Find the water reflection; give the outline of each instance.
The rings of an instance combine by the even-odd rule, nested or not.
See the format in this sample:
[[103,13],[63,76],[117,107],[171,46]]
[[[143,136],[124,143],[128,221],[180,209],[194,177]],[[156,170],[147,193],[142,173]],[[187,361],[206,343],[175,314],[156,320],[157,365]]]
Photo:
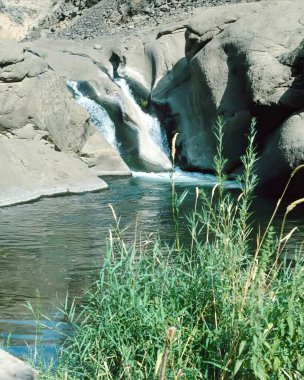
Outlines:
[[[32,315],[24,305],[29,299],[35,306],[38,291],[39,293],[40,312],[44,314],[54,313],[56,307],[63,302],[68,291],[70,297],[81,297],[85,289],[93,282],[102,262],[103,252],[109,229],[113,222],[113,216],[108,204],[111,203],[120,217],[122,228],[130,226],[125,233],[126,241],[133,241],[135,227],[144,234],[159,230],[162,237],[167,240],[174,237],[171,214],[170,184],[165,182],[149,181],[144,178],[126,178],[107,181],[111,187],[107,191],[82,195],[42,199],[38,202],[0,209],[1,224],[0,233],[0,333],[5,341],[10,335],[10,350],[19,356],[27,350],[26,344],[33,348],[37,327]],[[45,327],[39,331],[39,338],[44,344],[49,354],[55,351],[55,345],[61,338]],[[270,213],[274,206],[272,202],[258,200],[254,206],[259,217],[264,225],[266,221],[265,215]],[[193,208],[196,183],[191,189],[183,207],[185,213]],[[287,226],[288,231],[295,225],[303,226],[302,212],[292,215]],[[293,241],[300,242],[302,238],[302,228],[297,233]],[[182,236],[187,240],[187,226],[182,224]],[[177,188],[180,192],[190,186],[180,184]],[[60,321],[62,316],[57,314],[56,318]],[[276,224],[281,223],[278,218]]]

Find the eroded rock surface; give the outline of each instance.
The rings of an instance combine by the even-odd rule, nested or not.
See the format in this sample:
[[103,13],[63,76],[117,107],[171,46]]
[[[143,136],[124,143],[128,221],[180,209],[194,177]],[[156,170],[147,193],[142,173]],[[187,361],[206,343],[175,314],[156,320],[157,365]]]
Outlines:
[[132,174],[129,168],[125,163],[120,156],[98,131],[94,133],[94,134],[90,136],[83,148],[82,147],[81,156],[82,160],[86,163],[93,173],[99,176],[113,176],[113,174],[117,175],[128,176]]
[[30,53],[23,52],[24,46],[13,42],[0,41],[0,100],[1,104],[0,113],[0,132],[6,132],[23,127],[29,123],[33,123],[37,129],[44,130],[49,132],[49,136],[59,150],[67,152],[79,152],[84,144],[87,138],[93,131],[88,119],[87,113],[80,107],[76,104],[67,90],[64,82],[50,69],[44,60]]
[[[274,172],[267,174],[270,170],[263,170],[264,157],[269,150],[281,157],[277,165],[277,175],[280,179],[274,192],[279,192],[294,166],[303,162],[299,147],[304,141],[297,133],[297,125],[303,123],[297,119],[295,127],[298,143],[293,147],[292,139],[284,139],[279,143],[276,136],[286,130],[286,122],[291,132],[296,119],[293,114],[304,107],[303,57],[304,13],[304,3],[300,0],[282,0],[245,3],[201,9],[188,22],[164,27],[156,35],[152,33],[134,39],[135,43],[125,50],[117,53],[119,57],[118,73],[129,80],[139,95],[153,102],[161,111],[166,113],[164,120],[171,131],[178,131],[178,161],[186,168],[212,172],[216,143],[213,129],[219,115],[225,123],[225,156],[229,159],[226,169],[230,174],[240,166],[240,156],[244,153],[247,143],[247,135],[252,117],[257,117],[257,141],[259,153],[262,157],[259,164],[260,184],[261,188],[266,187],[274,176]],[[293,186],[294,191],[299,193],[303,191],[304,187]],[[297,158],[290,160],[291,150]],[[283,140],[288,148],[281,150]]]

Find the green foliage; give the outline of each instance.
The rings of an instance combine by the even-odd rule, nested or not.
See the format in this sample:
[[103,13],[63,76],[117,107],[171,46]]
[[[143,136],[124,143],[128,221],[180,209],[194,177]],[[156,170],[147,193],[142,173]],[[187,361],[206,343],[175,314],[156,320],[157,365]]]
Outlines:
[[[243,158],[244,172],[240,179],[242,189],[239,198],[232,197],[224,188],[226,178],[224,171],[226,160],[222,157],[223,123],[219,119],[216,134],[219,146],[215,160],[218,182],[209,197],[203,190],[198,190],[193,213],[189,218],[189,229],[192,236],[191,248],[173,245],[172,249],[157,238],[127,244],[119,227],[119,221],[114,214],[117,225],[115,230],[111,231],[108,247],[99,278],[87,295],[87,302],[78,315],[74,306],[66,307],[65,311],[74,331],[64,345],[57,374],[53,373],[53,378],[86,379],[204,379],[208,380],[231,379],[302,379],[304,375],[304,267],[300,253],[292,263],[283,258],[285,244],[292,234],[279,238],[269,224],[264,234],[259,237],[255,246],[251,240],[252,230],[249,222],[250,206],[257,179],[254,172],[254,166],[257,159],[254,147],[255,125],[254,120],[248,137],[249,145]],[[178,202],[174,202],[173,207],[181,206]]]
[[142,98],[140,98],[139,102],[140,106],[142,109],[146,109],[148,107],[149,103],[150,102],[146,99]]

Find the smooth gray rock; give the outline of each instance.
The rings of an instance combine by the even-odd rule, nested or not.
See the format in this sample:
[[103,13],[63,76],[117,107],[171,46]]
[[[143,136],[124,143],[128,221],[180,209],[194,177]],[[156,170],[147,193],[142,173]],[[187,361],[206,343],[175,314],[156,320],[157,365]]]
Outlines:
[[[231,172],[240,165],[240,157],[244,152],[247,145],[247,133],[253,116],[257,117],[258,143],[262,158],[258,164],[262,183],[267,184],[267,171],[272,172],[267,164],[268,170],[263,170],[264,155],[269,147],[272,152],[281,151],[278,141],[274,136],[281,131],[281,126],[295,111],[304,107],[304,84],[303,79],[304,59],[303,46],[304,24],[303,20],[304,2],[300,0],[268,1],[238,4],[200,10],[188,23],[185,38],[182,24],[162,29],[156,37],[153,33],[136,37],[126,51],[120,53],[118,73],[129,80],[139,95],[146,99],[150,99],[161,108],[170,106],[173,128],[180,133],[177,141],[179,162],[186,168],[211,171],[213,167],[216,144],[214,125],[218,116],[222,116],[225,123],[224,154],[228,158],[227,171]],[[295,149],[297,159],[289,161],[290,151],[287,147],[293,144],[282,138],[289,153],[281,154],[283,183],[296,164],[303,162],[298,148],[304,144],[303,138],[294,126],[299,145]],[[268,177],[273,178],[274,171]],[[275,178],[279,178],[278,171]]]
[[[199,129],[196,125],[197,137],[209,142],[209,157],[203,157],[195,162],[195,166],[204,169],[209,168],[215,152],[215,143],[213,129],[217,116],[221,115],[225,123],[225,154],[229,161],[227,171],[232,170],[239,165],[239,159],[246,147],[246,136],[252,115],[257,117],[258,138],[261,147],[267,145],[266,135],[277,129],[295,110],[304,107],[304,88],[300,69],[296,70],[293,62],[299,65],[301,61],[297,57],[302,54],[301,44],[303,40],[304,24],[300,21],[304,11],[304,2],[299,0],[283,1],[263,1],[253,4],[240,4],[216,8],[203,11],[188,24],[186,50],[191,72],[193,99],[196,112],[199,117]],[[187,129],[184,133],[184,140],[191,139],[193,134]],[[194,161],[187,155],[190,167]]]
[[131,172],[129,168],[122,159],[117,151],[108,143],[100,132],[96,131],[92,136],[91,135],[82,149],[81,156],[82,160],[86,163],[92,172],[98,176],[108,176],[115,175],[130,176]]
[[6,65],[15,64],[23,61],[24,60],[24,56],[22,46],[16,42],[0,40],[0,65],[1,67]]
[[0,112],[0,131],[17,129],[23,127],[29,123],[33,123],[38,129],[48,131],[57,148],[63,151],[79,152],[92,131],[88,119],[88,114],[79,106],[75,102],[67,90],[65,84],[57,75],[50,71],[33,78],[26,78],[20,82],[15,82],[11,84],[0,84],[0,101],[2,105]]
[[0,350],[0,380],[38,380],[38,372],[28,365],[22,361],[11,355],[3,350]]
[[[260,158],[257,173],[259,180],[259,190],[270,195],[280,196],[290,176],[293,169],[304,163],[304,109],[291,116],[277,129],[269,136],[266,146]],[[304,172],[302,168],[292,180],[289,190],[289,195],[303,197],[304,188],[303,181]]]
[[[26,139],[31,140],[35,139],[37,135],[37,131],[35,129],[35,125],[30,123],[29,123],[22,128],[21,128],[13,130],[12,133],[14,135],[20,139]],[[47,136],[49,135],[47,131]]]
[[80,155],[83,147],[89,138],[95,131],[89,120],[89,116],[85,110],[77,104],[68,90],[64,81],[52,70],[44,59],[25,50],[26,45],[0,41],[0,60],[2,64],[0,71],[0,171],[1,178],[0,185],[0,206],[4,206],[33,200],[45,196],[67,193],[79,193],[87,191],[94,191],[107,188],[107,184],[98,178],[76,154]]
[[107,184],[92,173],[85,163],[81,162],[79,158],[72,157],[62,152],[57,152],[48,143],[43,140],[26,140],[15,137],[9,139],[0,137],[0,206],[4,206],[26,202],[38,199],[44,196],[49,196],[70,193],[80,193],[105,189],[107,188]]
[[7,64],[0,68],[0,82],[18,82],[22,81],[26,77],[30,77],[28,78],[34,77],[48,71],[48,66],[46,62],[39,58],[30,54],[24,54],[21,62]]
[[[171,165],[153,142],[142,122],[142,117],[128,96],[113,80],[115,72],[127,80],[138,97],[146,103],[153,104],[167,127],[169,134],[180,132],[177,143],[178,162],[187,168],[209,171],[213,169],[213,162],[216,146],[214,127],[217,117],[221,115],[225,123],[224,152],[229,161],[226,170],[231,172],[240,166],[240,156],[244,153],[247,143],[246,137],[252,116],[257,117],[259,153],[262,157],[259,163],[259,170],[264,184],[270,183],[267,178],[267,171],[262,168],[265,157],[272,152],[282,160],[282,172],[286,173],[302,160],[299,147],[304,143],[300,135],[293,114],[304,108],[303,56],[304,15],[304,3],[300,0],[268,0],[198,10],[192,20],[164,27],[126,36],[82,42],[41,40],[29,45],[25,54],[14,44],[12,54],[3,59],[6,63],[0,74],[0,99],[2,106],[0,113],[0,130],[8,139],[16,128],[23,128],[32,122],[35,130],[47,131],[49,135],[44,138],[64,152],[77,152],[93,168],[106,173],[106,153],[108,148],[96,137],[85,112],[79,108],[63,89],[65,85],[61,78],[86,81],[88,88],[88,93],[107,110],[116,125],[117,138],[121,145],[122,157],[128,164],[137,161],[144,170],[169,170]],[[289,160],[290,154],[288,149],[282,153],[281,145],[293,146],[294,142],[281,136],[286,129],[286,121],[291,135],[294,128],[298,144],[295,150],[297,159]],[[30,54],[37,56],[33,77],[25,68],[29,67],[27,60],[33,58]],[[103,50],[94,49],[95,44],[102,44]],[[28,136],[31,132],[22,130],[21,135]],[[115,157],[113,163],[121,164],[119,157]],[[272,172],[268,178],[279,178],[279,173],[274,177]]]
[[227,28],[240,19],[251,14],[255,13],[260,10],[260,3],[252,3],[250,4],[235,4],[228,6],[220,6],[215,8],[203,9],[194,17],[191,20],[187,25],[186,38],[187,43],[186,46],[186,58],[189,60],[209,42],[215,37],[223,32]]
[[76,80],[87,81],[97,79],[103,72],[112,77],[113,75],[113,68],[109,60],[111,54],[108,50],[102,51],[93,48],[95,46],[89,47],[85,43],[65,40],[59,40],[41,39],[34,42],[28,49],[32,53],[42,58],[48,65],[54,71],[63,78],[67,80]]
[[27,109],[31,114],[31,120],[42,130],[48,131],[54,143],[61,151],[68,152],[80,152],[87,139],[93,132],[92,128],[89,121],[89,116],[86,111],[75,102],[72,96],[67,90],[65,82],[51,71],[36,78],[35,90],[32,94],[32,100]]
[[[29,123],[34,124],[37,129],[48,131],[52,140],[58,149],[67,152],[80,152],[87,138],[93,131],[90,126],[88,114],[74,101],[63,80],[49,68],[48,64],[41,58],[27,52],[24,52],[21,44],[0,41],[0,58],[6,62],[0,70],[0,132],[22,128]],[[12,46],[12,52],[9,58],[5,52],[10,49]]]

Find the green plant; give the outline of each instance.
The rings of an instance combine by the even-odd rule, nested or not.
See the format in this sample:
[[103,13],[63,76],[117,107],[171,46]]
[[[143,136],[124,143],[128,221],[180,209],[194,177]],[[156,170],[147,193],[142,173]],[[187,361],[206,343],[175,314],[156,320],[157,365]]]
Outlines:
[[[74,332],[65,342],[56,376],[59,380],[67,372],[71,379],[198,379],[214,380],[237,379],[302,379],[304,374],[304,265],[300,250],[296,252],[295,261],[288,262],[284,255],[285,245],[292,235],[292,230],[284,236],[284,224],[280,234],[276,234],[270,223],[263,234],[258,237],[255,248],[249,221],[251,200],[257,180],[254,169],[257,158],[254,147],[255,121],[252,122],[248,138],[248,148],[242,159],[244,171],[240,179],[241,192],[237,198],[225,190],[226,177],[224,171],[226,161],[222,156],[224,126],[222,120],[218,120],[216,132],[219,146],[215,160],[218,182],[209,195],[201,189],[196,191],[194,212],[188,219],[192,242],[189,248],[181,245],[178,225],[180,198],[175,195],[174,177],[172,183],[172,204],[174,221],[176,225],[176,242],[172,247],[160,240],[157,235],[132,243],[125,242],[119,224],[119,220],[112,208],[116,226],[110,233],[107,249],[99,277],[87,295],[87,301],[78,315],[74,304],[63,308]],[[297,201],[287,208],[286,215],[301,202]],[[174,148],[172,154],[174,167]]]
[[148,107],[149,103],[148,99],[140,98],[139,101],[140,106],[142,109],[146,109]]

